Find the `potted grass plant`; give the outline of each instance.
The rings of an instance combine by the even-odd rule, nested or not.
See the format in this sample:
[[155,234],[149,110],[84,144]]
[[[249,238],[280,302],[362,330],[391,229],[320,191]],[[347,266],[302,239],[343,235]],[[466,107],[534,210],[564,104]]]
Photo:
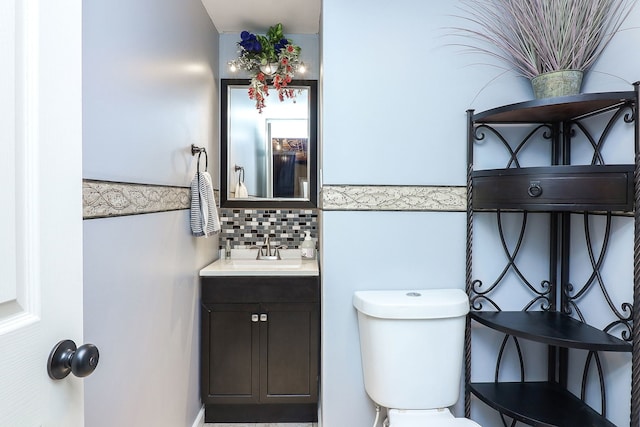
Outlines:
[[495,57],[518,74],[531,80],[535,98],[544,98],[571,95],[580,93],[583,75],[591,68],[620,28],[634,6],[637,0],[461,0],[463,14],[459,15],[469,26],[455,28],[456,34],[468,40],[463,45],[474,51]]

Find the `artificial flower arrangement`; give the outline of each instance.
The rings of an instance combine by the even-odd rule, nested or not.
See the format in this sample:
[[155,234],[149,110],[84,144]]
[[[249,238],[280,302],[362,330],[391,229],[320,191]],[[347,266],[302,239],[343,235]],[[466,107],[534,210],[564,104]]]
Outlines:
[[261,112],[265,105],[265,99],[268,94],[269,86],[267,82],[268,77],[272,77],[272,84],[278,92],[279,98],[282,102],[285,98],[295,98],[295,91],[287,87],[301,64],[299,57],[301,48],[283,36],[282,24],[278,23],[277,25],[270,27],[265,35],[256,35],[244,30],[241,34],[241,40],[238,44],[239,48],[239,57],[229,63],[231,67],[248,71],[251,75],[251,81],[248,93],[250,99],[255,100],[257,109]]

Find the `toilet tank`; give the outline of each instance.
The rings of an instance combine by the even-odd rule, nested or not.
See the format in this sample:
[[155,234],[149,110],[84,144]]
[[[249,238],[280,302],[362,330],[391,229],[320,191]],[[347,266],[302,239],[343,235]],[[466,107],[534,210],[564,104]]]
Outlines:
[[372,400],[383,407],[401,409],[432,409],[448,407],[458,401],[463,361],[465,321],[469,308],[468,296],[461,289],[434,289],[430,290],[359,291],[354,293],[353,304],[357,310],[362,363],[365,388]]

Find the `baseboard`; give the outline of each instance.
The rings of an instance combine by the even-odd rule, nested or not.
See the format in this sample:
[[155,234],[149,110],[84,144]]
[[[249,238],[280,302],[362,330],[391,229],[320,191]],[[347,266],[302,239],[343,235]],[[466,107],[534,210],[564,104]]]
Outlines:
[[233,423],[256,424],[266,424],[278,426],[282,423],[317,423],[317,403],[276,404],[270,403],[268,404],[205,404],[205,425],[211,423]]
[[200,410],[193,424],[192,423],[192,427],[204,427],[204,405]]

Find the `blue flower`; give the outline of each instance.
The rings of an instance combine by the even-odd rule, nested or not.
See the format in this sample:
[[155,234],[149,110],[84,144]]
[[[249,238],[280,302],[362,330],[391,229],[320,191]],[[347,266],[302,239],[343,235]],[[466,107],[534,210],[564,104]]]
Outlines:
[[260,43],[257,39],[256,35],[252,34],[245,30],[241,34],[241,42],[238,43],[243,49],[249,52],[259,52],[263,49]]
[[279,51],[283,49],[284,49],[287,44],[289,43],[287,39],[284,38],[274,45],[274,48],[277,53],[281,52]]

